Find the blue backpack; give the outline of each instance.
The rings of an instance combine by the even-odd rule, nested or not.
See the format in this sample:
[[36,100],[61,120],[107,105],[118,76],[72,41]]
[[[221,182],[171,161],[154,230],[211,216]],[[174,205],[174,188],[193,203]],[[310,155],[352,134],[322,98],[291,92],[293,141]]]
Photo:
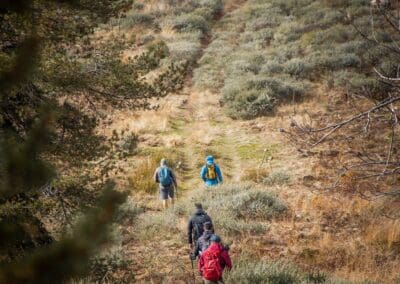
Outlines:
[[168,167],[161,167],[159,171],[159,181],[162,186],[168,186],[172,184],[172,180],[170,170]]

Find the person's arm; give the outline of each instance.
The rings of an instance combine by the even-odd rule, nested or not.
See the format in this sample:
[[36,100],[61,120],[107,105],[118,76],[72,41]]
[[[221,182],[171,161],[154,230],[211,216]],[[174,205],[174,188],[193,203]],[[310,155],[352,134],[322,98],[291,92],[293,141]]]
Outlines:
[[175,175],[173,171],[171,170],[170,169],[171,178],[173,183],[176,188],[177,186],[177,180]]
[[222,260],[225,265],[228,269],[229,270],[233,269],[232,268],[232,262],[228,252],[225,250],[224,249],[221,253]]
[[218,180],[221,184],[223,182],[222,173],[219,166],[217,164],[215,168],[217,174]]
[[158,173],[159,169],[158,167],[155,171],[154,175],[153,176],[153,180],[157,183],[159,183]]
[[206,181],[206,177],[207,169],[204,165],[201,170],[201,175],[200,173],[201,178],[205,183]]

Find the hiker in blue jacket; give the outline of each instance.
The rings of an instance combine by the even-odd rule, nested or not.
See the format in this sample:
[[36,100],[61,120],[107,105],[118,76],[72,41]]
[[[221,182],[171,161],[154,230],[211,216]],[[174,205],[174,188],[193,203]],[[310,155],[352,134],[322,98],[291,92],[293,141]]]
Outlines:
[[203,166],[201,170],[201,174],[200,174],[202,179],[205,183],[206,187],[210,187],[215,186],[223,182],[222,175],[220,168],[215,162],[213,156],[207,156],[206,161],[206,165]]
[[166,209],[167,207],[167,200],[170,199],[172,206],[174,203],[174,188],[177,188],[177,184],[176,177],[174,173],[171,169],[172,168],[168,167],[167,160],[163,158],[160,163],[160,167],[156,169],[156,170],[153,177],[154,181],[159,184],[160,197],[163,202],[163,208]]

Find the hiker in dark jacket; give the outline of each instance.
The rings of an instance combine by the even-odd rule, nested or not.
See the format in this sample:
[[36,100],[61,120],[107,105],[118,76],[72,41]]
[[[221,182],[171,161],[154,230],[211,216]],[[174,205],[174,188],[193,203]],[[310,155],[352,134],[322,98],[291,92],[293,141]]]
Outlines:
[[169,197],[172,205],[174,204],[174,188],[178,187],[177,186],[177,183],[175,175],[173,171],[168,167],[167,160],[163,158],[160,162],[160,167],[156,169],[156,170],[153,177],[154,181],[159,184],[160,197],[163,202],[163,208],[166,209],[167,207],[167,201]]
[[193,243],[196,243],[197,239],[203,234],[203,224],[206,222],[210,222],[212,226],[212,221],[211,219],[203,209],[202,205],[198,203],[195,204],[196,210],[194,214],[190,219],[188,223],[187,232],[188,230],[188,242],[191,249],[193,249]]
[[[232,262],[228,252],[224,247],[221,242],[220,237],[216,235],[212,235],[210,239],[211,244],[201,255],[199,259],[198,265],[198,269],[200,274],[203,278],[203,283],[208,284],[216,284],[223,283],[223,270],[226,268],[231,271],[232,267]],[[211,261],[215,258],[219,259],[218,260],[218,266],[215,261]]]
[[206,250],[211,243],[210,239],[213,234],[214,234],[211,222],[205,222],[203,225],[203,233],[201,237],[197,240],[194,251],[194,256],[196,257],[200,255],[201,255],[202,252]]

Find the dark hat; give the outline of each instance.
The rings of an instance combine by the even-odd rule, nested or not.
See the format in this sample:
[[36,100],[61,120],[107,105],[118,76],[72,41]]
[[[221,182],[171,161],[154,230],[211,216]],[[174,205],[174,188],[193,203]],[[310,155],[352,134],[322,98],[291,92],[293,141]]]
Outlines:
[[216,236],[215,234],[211,236],[210,239],[211,242],[221,243],[221,239],[217,234]]
[[203,228],[206,230],[211,230],[212,228],[212,223],[210,222],[204,222],[203,224]]
[[195,203],[195,207],[198,209],[203,209],[202,204],[200,203]]

